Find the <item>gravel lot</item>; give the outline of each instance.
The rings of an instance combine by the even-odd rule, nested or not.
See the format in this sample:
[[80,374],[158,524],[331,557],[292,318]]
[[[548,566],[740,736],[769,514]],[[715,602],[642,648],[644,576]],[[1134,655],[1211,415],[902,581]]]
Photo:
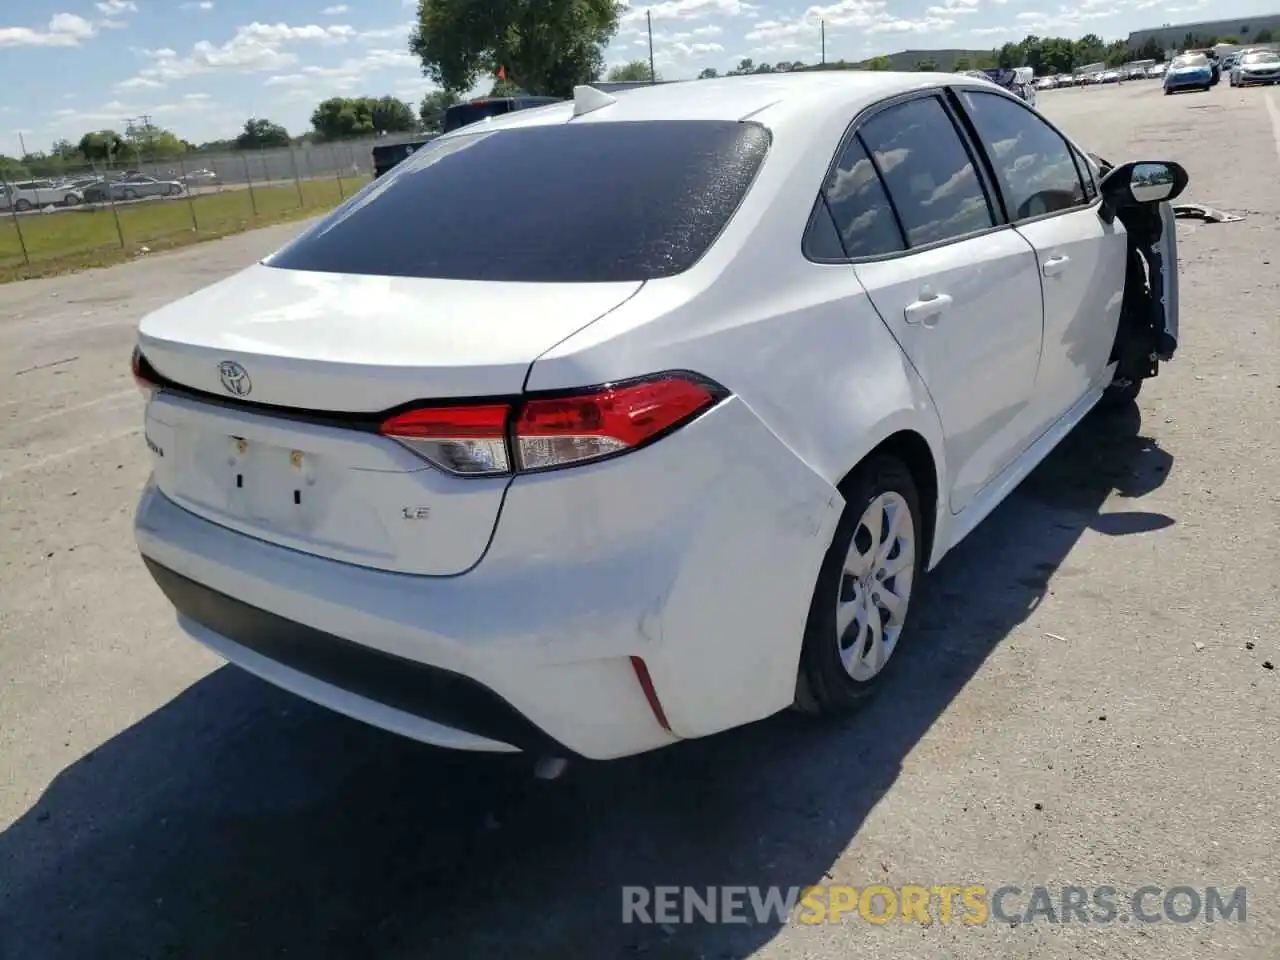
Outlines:
[[[1274,958],[1280,954],[1280,837],[1276,814],[1280,676],[1263,663],[1280,661],[1280,497],[1272,480],[1280,455],[1280,246],[1280,97],[1260,88],[1163,97],[1153,82],[1043,93],[1041,108],[1109,160],[1176,158],[1192,175],[1187,198],[1248,215],[1224,226],[1182,221],[1183,343],[1179,358],[1143,391],[1140,419],[1087,423],[935,573],[900,668],[875,706],[845,727],[813,727],[793,716],[626,762],[578,767],[558,783],[530,781],[524,761],[446,754],[371,730],[307,705],[220,663],[181,635],[134,552],[129,520],[148,467],[127,360],[135,324],[146,311],[254,261],[299,228],[294,224],[98,272],[0,287],[0,958],[18,960],[70,958],[445,957],[847,958],[868,950],[898,958]],[[1248,922],[870,925],[853,916],[840,925],[628,926],[619,923],[622,884],[969,884],[1248,887]]]

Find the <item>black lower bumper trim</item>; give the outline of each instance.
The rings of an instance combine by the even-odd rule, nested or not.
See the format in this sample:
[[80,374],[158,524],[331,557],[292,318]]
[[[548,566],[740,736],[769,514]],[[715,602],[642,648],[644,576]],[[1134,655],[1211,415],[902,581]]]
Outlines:
[[370,648],[256,608],[191,580],[144,556],[146,567],[179,614],[245,648],[323,682],[384,705],[445,726],[535,752],[568,757],[573,755],[492,690],[465,676]]

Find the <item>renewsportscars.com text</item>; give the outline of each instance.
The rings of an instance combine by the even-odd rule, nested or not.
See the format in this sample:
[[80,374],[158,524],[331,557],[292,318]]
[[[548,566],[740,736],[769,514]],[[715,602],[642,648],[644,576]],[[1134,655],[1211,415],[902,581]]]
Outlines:
[[849,922],[983,925],[994,922],[1014,925],[1024,923],[1137,923],[1246,922],[1247,888],[1144,885],[1127,891],[1113,886],[1035,886],[970,884],[950,885],[762,887],[758,886],[681,887],[677,886],[622,887],[622,918],[624,923],[659,924],[703,923],[816,924]]

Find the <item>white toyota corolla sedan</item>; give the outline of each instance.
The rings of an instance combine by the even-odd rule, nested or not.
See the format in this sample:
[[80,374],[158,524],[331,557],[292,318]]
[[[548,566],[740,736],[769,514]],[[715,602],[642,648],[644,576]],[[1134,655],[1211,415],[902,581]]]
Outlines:
[[605,760],[719,732],[789,708],[841,715],[867,700],[891,662],[909,661],[911,605],[922,578],[1100,401],[1126,403],[1177,347],[1177,297],[1172,198],[1187,185],[1182,167],[1148,158],[1114,167],[1085,153],[1025,102],[986,80],[958,75],[828,72],[671,83],[612,95],[583,86],[572,101],[475,124],[435,140],[261,263],[149,315],[141,323],[133,371],[146,395],[145,434],[155,468],[136,513],[137,545],[184,631],[235,664],[303,697],[391,731],[445,747]]

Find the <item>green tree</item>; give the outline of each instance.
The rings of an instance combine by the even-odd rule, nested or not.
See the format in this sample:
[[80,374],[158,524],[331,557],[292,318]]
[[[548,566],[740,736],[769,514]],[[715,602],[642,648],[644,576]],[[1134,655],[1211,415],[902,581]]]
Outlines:
[[589,83],[604,71],[603,50],[616,34],[622,6],[617,0],[419,0],[417,21],[410,35],[409,50],[421,60],[424,74],[445,89],[461,92],[471,89],[482,74],[494,74],[501,68],[509,79],[531,94],[569,97],[575,85]]
[[330,141],[371,136],[375,131],[372,114],[367,100],[338,97],[334,97],[321,102],[313,112],[311,122],[318,141]]
[[488,93],[489,97],[513,97],[522,95],[526,93],[524,89],[512,81],[504,77],[500,77],[494,81]]
[[235,138],[234,147],[242,150],[285,147],[291,145],[291,139],[285,127],[262,118],[251,118],[245,122],[242,132]]
[[[647,81],[651,79],[650,65],[647,60],[637,59],[610,69],[606,78],[609,81],[619,82],[624,81]],[[662,78],[656,74],[651,78],[656,81]]]
[[1255,43],[1269,43],[1273,42],[1273,30],[1265,28],[1258,32],[1254,38]]
[[116,131],[109,129],[87,133],[78,142],[77,149],[88,161],[110,162],[124,155],[129,151],[129,147],[124,138]]
[[892,62],[888,56],[878,56],[872,58],[866,62],[866,68],[873,71],[890,71],[892,68]]
[[0,154],[0,180],[19,180],[28,178],[30,173],[20,160]]
[[915,66],[915,70],[919,72],[936,72],[938,68],[937,62],[931,57],[927,57],[917,60]]
[[375,100],[370,98],[369,107],[375,131],[380,134],[412,132],[417,128],[417,118],[411,106],[400,99],[390,96],[384,96]]
[[421,125],[425,132],[437,133],[442,132],[445,112],[448,108],[458,102],[459,98],[455,92],[439,89],[425,95],[419,109],[419,116]]
[[715,68],[707,67],[700,72],[697,79],[713,79],[719,76],[718,72]]
[[755,64],[752,58],[742,58],[736,67],[729,71],[727,75],[744,75],[753,73],[755,69]]
[[958,56],[954,62],[953,66],[954,72],[965,72],[974,69],[971,65],[969,58],[966,56]]
[[371,136],[377,134],[409,132],[417,128],[417,118],[411,106],[396,98],[385,96],[380,98],[367,97],[349,98],[336,97],[328,99],[317,106],[311,118],[316,139],[324,141],[339,140]]

